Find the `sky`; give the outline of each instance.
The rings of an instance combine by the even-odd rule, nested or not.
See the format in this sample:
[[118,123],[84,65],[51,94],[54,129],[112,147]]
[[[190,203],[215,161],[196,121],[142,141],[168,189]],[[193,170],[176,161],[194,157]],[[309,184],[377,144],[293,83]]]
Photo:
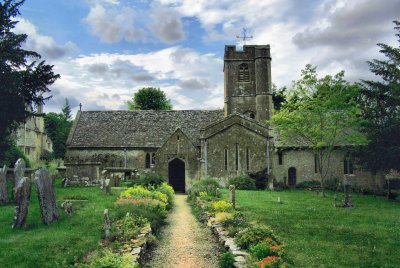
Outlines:
[[54,71],[62,76],[50,87],[52,97],[45,105],[45,112],[60,112],[67,98],[74,114],[82,102],[82,110],[127,110],[127,103],[141,87],[161,87],[176,110],[197,109],[221,109],[223,105],[223,54],[225,45],[236,45],[240,49],[244,41],[236,38],[244,27],[253,38],[245,42],[249,45],[270,45],[272,61],[272,82],[279,87],[292,85],[292,81],[300,78],[301,70],[307,64],[315,65],[320,75],[334,74],[345,69],[346,80],[375,79],[369,70],[366,61],[382,57],[376,44],[383,43],[398,46],[392,21],[400,18],[400,1],[394,0],[187,0],[26,0],[20,11],[15,32],[29,34],[24,48],[37,51],[48,64],[54,65]]

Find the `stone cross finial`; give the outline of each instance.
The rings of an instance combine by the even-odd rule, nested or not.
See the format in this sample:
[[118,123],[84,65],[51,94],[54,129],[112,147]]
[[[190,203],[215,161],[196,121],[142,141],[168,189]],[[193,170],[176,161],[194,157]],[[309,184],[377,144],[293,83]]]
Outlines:
[[82,103],[80,103],[79,106],[79,111],[82,111]]
[[244,28],[242,30],[242,36],[238,35],[237,34],[236,38],[244,40],[243,41],[243,45],[246,45],[246,40],[252,39],[254,37],[251,35],[247,35],[247,30],[248,29]]

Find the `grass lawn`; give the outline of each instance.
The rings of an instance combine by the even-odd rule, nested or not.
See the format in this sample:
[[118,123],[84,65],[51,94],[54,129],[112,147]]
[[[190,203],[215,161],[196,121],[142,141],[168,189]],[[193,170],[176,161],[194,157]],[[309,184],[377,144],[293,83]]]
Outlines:
[[[294,261],[295,267],[400,267],[400,202],[388,201],[382,197],[364,196],[353,194],[353,202],[356,208],[346,209],[333,207],[333,193],[329,191],[327,196],[324,200],[314,192],[299,190],[288,190],[283,192],[260,191],[237,191],[237,207],[249,217],[250,221],[254,221],[271,226],[276,233],[287,246],[289,257]],[[283,204],[277,204],[277,197],[281,197]]]
[[[56,196],[60,211],[60,220],[48,226],[42,224],[36,191],[33,183],[28,217],[27,221],[29,225],[27,229],[19,230],[11,230],[14,205],[0,206],[0,267],[64,267],[76,260],[80,260],[88,252],[97,248],[101,239],[101,234],[103,210],[106,208],[112,208],[112,204],[116,199],[118,193],[114,192],[113,195],[106,195],[97,187],[65,188],[61,188],[59,179],[56,182]],[[61,201],[66,199],[88,199],[85,201],[73,202],[75,211],[70,217],[60,208]]]

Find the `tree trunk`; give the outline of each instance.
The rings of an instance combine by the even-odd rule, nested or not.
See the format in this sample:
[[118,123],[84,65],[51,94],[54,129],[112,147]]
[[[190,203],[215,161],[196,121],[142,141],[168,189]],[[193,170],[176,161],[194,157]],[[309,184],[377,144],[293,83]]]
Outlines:
[[53,181],[50,176],[49,172],[43,168],[35,171],[35,181],[38,198],[41,212],[42,220],[44,224],[50,224],[58,219],[59,215],[55,195]]
[[7,185],[7,179],[6,175],[7,171],[7,167],[5,166],[1,169],[0,170],[0,205],[4,205],[4,204],[8,203]]
[[19,182],[15,189],[14,199],[16,204],[14,211],[13,225],[12,226],[13,229],[18,228],[22,228],[26,227],[26,221],[27,217],[31,191],[31,184],[29,178],[25,177],[18,181]]

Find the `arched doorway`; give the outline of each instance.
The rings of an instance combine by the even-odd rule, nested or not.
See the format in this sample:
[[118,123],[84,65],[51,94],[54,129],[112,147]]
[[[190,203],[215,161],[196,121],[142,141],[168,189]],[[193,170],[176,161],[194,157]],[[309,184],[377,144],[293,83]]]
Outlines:
[[288,186],[291,187],[295,187],[296,185],[296,169],[294,167],[290,167],[288,171]]
[[168,167],[168,173],[169,183],[173,188],[176,192],[185,192],[185,162],[177,158],[176,158],[169,162]]

